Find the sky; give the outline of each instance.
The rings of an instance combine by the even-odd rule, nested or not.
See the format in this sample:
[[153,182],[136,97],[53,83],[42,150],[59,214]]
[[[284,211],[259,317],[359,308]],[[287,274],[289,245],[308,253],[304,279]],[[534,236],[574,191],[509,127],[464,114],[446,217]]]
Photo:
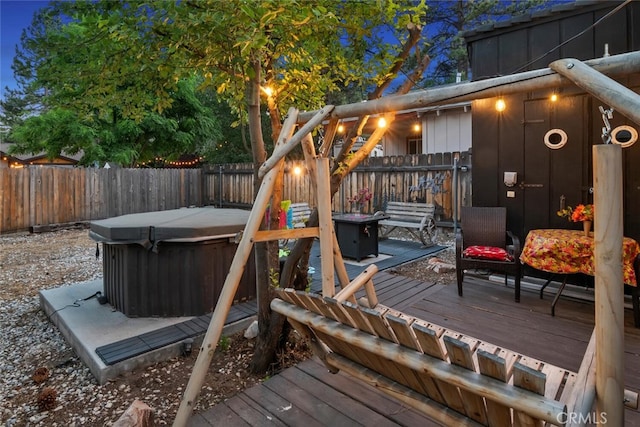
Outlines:
[[22,31],[30,25],[33,17],[34,12],[48,4],[48,1],[32,0],[0,0],[0,99],[4,99],[5,87],[15,88],[16,84],[11,67],[15,53],[15,47],[19,42]]

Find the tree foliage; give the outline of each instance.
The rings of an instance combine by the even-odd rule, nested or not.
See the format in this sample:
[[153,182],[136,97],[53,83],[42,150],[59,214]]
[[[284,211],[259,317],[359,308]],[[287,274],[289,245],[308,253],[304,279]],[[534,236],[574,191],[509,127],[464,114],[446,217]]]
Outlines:
[[[108,2],[102,4],[63,2],[49,6],[37,13],[32,25],[24,34],[13,66],[22,90],[2,102],[5,123],[12,126],[10,138],[14,143],[11,152],[45,152],[51,158],[63,152],[74,154],[82,151],[82,164],[111,161],[130,166],[159,157],[170,161],[186,153],[206,153],[223,138],[214,108],[219,103],[197,89],[201,80],[192,73],[167,84],[167,77],[157,65],[150,65],[150,58],[131,54],[133,46],[148,43],[143,33],[136,40],[126,40],[114,36],[114,26],[137,24],[137,18],[131,15],[126,6]],[[147,67],[150,72],[139,72]],[[125,12],[114,6],[122,6]]]
[[[267,1],[239,0],[232,2],[215,1],[102,1],[91,2],[56,2],[38,13],[31,27],[23,35],[13,68],[23,88],[23,100],[29,93],[32,101],[28,104],[46,111],[56,109],[46,122],[62,117],[60,109],[77,114],[76,128],[91,126],[99,137],[105,136],[101,125],[113,126],[109,119],[156,122],[177,100],[178,82],[196,76],[201,78],[200,89],[212,88],[219,100],[226,102],[237,118],[229,124],[236,126],[248,123],[247,92],[257,69],[261,76],[260,82],[275,89],[274,104],[281,115],[293,104],[302,109],[319,108],[329,93],[337,94],[346,89],[373,87],[386,75],[396,57],[398,41],[406,37],[405,24],[419,21],[425,9],[420,3],[404,2]],[[138,151],[147,145],[135,140],[117,150],[118,143],[111,139],[107,145],[93,146],[86,140],[68,142],[68,152],[86,148],[85,163],[116,159],[129,165],[134,160],[145,161],[150,151]],[[231,139],[226,127],[224,137],[191,150],[211,154]],[[54,148],[66,148],[60,142],[41,140],[30,144],[39,147],[50,142]],[[245,146],[236,144],[234,158],[243,157]],[[393,36],[391,44],[381,38],[380,27]],[[251,142],[259,146],[265,144],[259,130]],[[35,134],[35,129],[16,132],[17,137]],[[43,123],[32,120],[27,123],[42,128]],[[26,148],[25,141],[21,138],[19,148]],[[78,134],[70,128],[68,134]]]
[[421,85],[425,87],[455,82],[457,73],[460,73],[463,80],[468,79],[469,61],[463,34],[466,31],[526,13],[538,8],[545,7],[551,0],[489,0],[473,1],[461,0],[439,1],[427,1],[428,7],[425,19],[427,49],[425,53],[434,59],[425,78]]
[[208,148],[217,144],[222,138],[219,122],[215,120],[214,109],[204,104],[195,89],[197,85],[194,79],[180,81],[171,96],[173,101],[170,107],[161,113],[151,110],[137,119],[123,115],[120,106],[113,106],[110,112],[105,109],[99,114],[88,114],[81,116],[71,107],[52,107],[40,114],[28,118],[21,124],[15,127],[11,134],[11,139],[15,142],[11,148],[10,152],[28,152],[35,153],[44,152],[52,158],[63,152],[70,154],[83,153],[81,163],[87,165],[97,163],[113,162],[130,167],[160,157],[166,160],[175,160],[185,153],[206,153]]

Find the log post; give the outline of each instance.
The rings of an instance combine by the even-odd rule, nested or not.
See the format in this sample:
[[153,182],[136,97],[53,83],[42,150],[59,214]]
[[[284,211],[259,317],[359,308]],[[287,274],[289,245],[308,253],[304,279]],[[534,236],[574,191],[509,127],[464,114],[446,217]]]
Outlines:
[[594,258],[595,274],[595,320],[596,342],[596,405],[598,417],[606,415],[607,423],[617,426],[624,426],[624,300],[622,259],[623,235],[623,207],[622,150],[620,146],[612,144],[600,145],[593,146],[595,226],[594,230],[595,246]]
[[[254,238],[258,232],[271,197],[279,172],[279,166],[270,169],[261,184],[251,211],[218,300],[186,388],[175,418],[173,426],[178,427],[185,426],[195,405],[211,361],[213,357],[236,292],[254,243]],[[297,110],[290,108],[288,118],[286,119],[276,146],[283,144],[285,139],[292,134],[297,116]],[[281,158],[274,166],[285,161]]]
[[194,407],[219,340],[228,314],[253,246],[253,238],[259,229],[271,196],[276,177],[279,172],[278,168],[273,168],[268,173],[262,183],[229,270],[219,297],[188,383],[173,424],[176,427],[185,426]]
[[333,243],[335,239],[331,214],[330,171],[329,158],[316,158],[317,180],[317,203],[319,227],[321,257],[322,293],[324,297],[332,297],[335,293],[335,280],[333,264]]

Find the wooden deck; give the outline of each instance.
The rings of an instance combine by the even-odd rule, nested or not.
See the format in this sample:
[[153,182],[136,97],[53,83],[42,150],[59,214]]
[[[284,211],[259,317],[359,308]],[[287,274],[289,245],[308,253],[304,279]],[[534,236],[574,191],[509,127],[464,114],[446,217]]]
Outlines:
[[[380,300],[384,304],[437,324],[574,371],[578,370],[594,325],[594,303],[561,297],[556,307],[555,318],[550,315],[551,298],[540,299],[538,293],[532,290],[523,289],[521,304],[513,301],[513,287],[470,276],[465,277],[464,297],[458,297],[455,284],[435,285],[380,271],[374,279]],[[373,425],[379,426],[412,425],[428,426],[437,424],[411,409],[404,406],[372,387],[341,373],[331,374],[315,359],[299,364],[205,412],[193,414],[189,426],[223,425],[228,426],[251,426],[274,425],[280,426]],[[632,310],[625,310],[625,385],[629,390],[640,391],[640,329],[634,328]],[[627,409],[625,413],[625,425],[631,426],[640,425],[640,412]]]

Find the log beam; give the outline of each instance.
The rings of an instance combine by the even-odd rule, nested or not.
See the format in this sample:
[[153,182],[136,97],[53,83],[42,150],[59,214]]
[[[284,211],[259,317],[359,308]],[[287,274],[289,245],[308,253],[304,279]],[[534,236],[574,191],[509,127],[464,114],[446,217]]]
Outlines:
[[314,129],[329,115],[334,108],[334,105],[327,105],[319,111],[308,121],[290,138],[282,144],[277,145],[270,158],[266,160],[264,164],[259,168],[258,173],[259,178],[261,178],[292,150]]
[[[532,71],[443,87],[415,91],[408,94],[385,96],[377,99],[364,102],[336,106],[331,114],[331,118],[348,118],[439,105],[500,96],[548,88],[554,88],[566,86],[573,84],[571,80],[554,72],[549,68]],[[585,64],[606,75],[622,75],[640,72],[640,51],[623,54],[585,61]],[[298,117],[298,123],[307,123],[318,111],[302,112]]]
[[591,94],[595,97],[613,107],[616,111],[621,113],[640,126],[640,96],[635,92],[578,60],[573,58],[568,58],[555,61],[550,64],[550,68],[558,73],[563,75],[568,78],[577,86],[583,89]]

